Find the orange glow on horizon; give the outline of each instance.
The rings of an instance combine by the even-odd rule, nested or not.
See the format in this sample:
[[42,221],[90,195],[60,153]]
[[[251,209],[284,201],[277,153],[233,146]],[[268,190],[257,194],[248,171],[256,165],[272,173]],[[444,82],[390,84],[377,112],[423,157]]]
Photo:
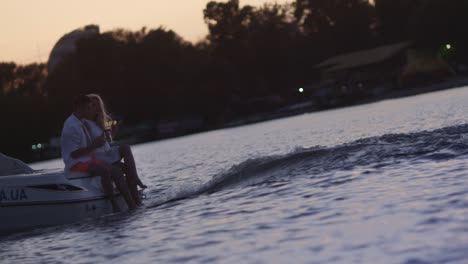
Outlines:
[[[203,19],[203,9],[210,0],[198,0],[184,1],[183,6],[178,1],[166,0],[141,0],[137,3],[123,0],[106,0],[94,1],[90,0],[74,1],[50,0],[34,1],[24,0],[2,1],[2,14],[0,18],[0,62],[7,62],[11,61],[21,64],[47,61],[50,51],[57,40],[65,34],[73,30],[89,24],[98,24],[102,32],[120,28],[131,30],[138,30],[144,27],[150,29],[157,28],[161,26],[174,31],[186,40],[195,42],[204,38],[208,31]],[[276,2],[280,4],[291,2],[293,0],[241,0],[240,5],[259,5]]]

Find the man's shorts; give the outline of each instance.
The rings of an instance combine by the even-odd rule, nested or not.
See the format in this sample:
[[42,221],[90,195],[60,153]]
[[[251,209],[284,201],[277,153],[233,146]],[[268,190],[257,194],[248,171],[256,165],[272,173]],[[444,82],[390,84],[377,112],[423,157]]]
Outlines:
[[80,162],[76,164],[70,168],[70,171],[75,172],[88,172],[90,163],[91,164],[99,164],[106,165],[108,164],[104,161],[96,159],[92,159],[85,162]]

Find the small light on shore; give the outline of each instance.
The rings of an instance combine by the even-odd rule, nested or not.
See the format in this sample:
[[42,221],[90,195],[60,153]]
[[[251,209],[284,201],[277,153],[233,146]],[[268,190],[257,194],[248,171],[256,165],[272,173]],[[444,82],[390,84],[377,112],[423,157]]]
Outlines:
[[449,50],[453,47],[449,44],[446,44],[445,46],[447,50]]
[[36,150],[36,145],[32,145],[32,150]]
[[298,90],[301,94],[302,92],[303,94],[304,90],[303,88],[299,88]]
[[40,149],[42,148],[42,144],[38,143],[40,144],[37,144],[37,148]]

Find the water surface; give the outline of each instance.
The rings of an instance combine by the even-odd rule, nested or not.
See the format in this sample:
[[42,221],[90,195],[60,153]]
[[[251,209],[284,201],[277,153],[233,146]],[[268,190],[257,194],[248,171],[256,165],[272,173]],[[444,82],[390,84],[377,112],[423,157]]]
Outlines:
[[[468,263],[468,181],[466,161],[468,157],[468,87],[323,112],[313,113],[241,127],[220,130],[174,139],[133,146],[141,178],[149,185],[145,208],[133,212],[113,215],[69,225],[41,229],[0,238],[0,262],[7,263],[210,263]],[[62,167],[61,160],[33,164],[34,169]]]

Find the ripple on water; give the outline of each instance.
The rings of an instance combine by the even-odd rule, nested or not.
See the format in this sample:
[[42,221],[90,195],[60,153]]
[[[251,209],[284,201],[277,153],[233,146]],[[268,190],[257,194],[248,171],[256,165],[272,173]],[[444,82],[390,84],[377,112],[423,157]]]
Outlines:
[[[293,117],[242,127],[218,130],[191,136],[133,146],[140,175],[151,188],[147,192],[146,207],[141,211],[86,221],[70,225],[33,231],[0,239],[0,261],[12,262],[135,263],[285,263],[293,261],[297,263],[466,263],[468,246],[466,217],[468,213],[466,161],[468,157],[466,114],[468,110],[468,87],[448,91]],[[61,160],[36,165],[38,169],[62,166]]]

